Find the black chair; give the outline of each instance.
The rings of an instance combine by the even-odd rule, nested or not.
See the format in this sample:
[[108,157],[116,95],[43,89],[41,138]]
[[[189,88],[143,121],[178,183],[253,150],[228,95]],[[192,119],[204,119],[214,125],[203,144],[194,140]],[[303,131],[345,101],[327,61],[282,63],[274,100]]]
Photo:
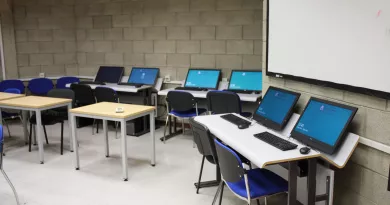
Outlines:
[[[66,107],[62,107],[58,108],[55,108],[42,113],[41,117],[42,123],[43,128],[46,140],[46,143],[49,144],[46,130],[46,126],[61,123],[61,155],[63,155],[63,137],[64,121],[69,119],[68,118],[68,108]],[[72,90],[66,89],[54,89],[49,91],[47,95],[48,97],[72,99],[72,107],[74,107],[75,103],[75,94]],[[31,150],[32,126],[37,124],[36,120],[36,116],[35,114],[30,117],[29,123],[30,122],[29,148],[29,152],[31,152]]]
[[[105,87],[96,87],[95,90],[96,103],[103,102],[108,102],[119,103],[119,98],[116,92],[116,91],[111,88]],[[118,126],[118,122],[115,122],[116,135],[117,137]],[[99,124],[97,120],[96,122],[96,126],[97,132],[98,133],[99,128]],[[94,121],[95,123],[95,120]]]
[[[95,104],[96,102],[96,101],[93,90],[92,89],[89,85],[77,84],[71,84],[70,88],[74,91],[75,95],[75,107],[79,107],[88,105]],[[94,128],[92,125],[92,134],[94,134]],[[80,118],[77,118],[77,120],[80,120]]]
[[245,117],[250,117],[252,113],[244,112],[242,112],[241,103],[240,97],[236,93],[227,91],[212,91],[208,92],[206,97],[207,99],[208,111],[212,113],[213,114],[236,113],[241,115]]

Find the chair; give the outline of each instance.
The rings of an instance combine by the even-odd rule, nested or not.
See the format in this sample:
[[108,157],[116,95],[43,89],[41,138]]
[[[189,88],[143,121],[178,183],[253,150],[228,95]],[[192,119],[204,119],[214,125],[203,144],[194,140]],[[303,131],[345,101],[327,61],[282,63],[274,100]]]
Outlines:
[[241,106],[241,102],[240,98],[237,93],[226,91],[212,91],[208,92],[206,97],[208,106],[208,111],[212,112],[212,114],[236,113],[245,117],[249,117],[253,114],[252,113],[244,112],[242,112]]
[[76,83],[80,82],[80,79],[76,77],[62,77],[58,79],[56,84],[56,88],[59,89],[67,89],[66,84],[74,83],[78,82]]
[[[46,130],[46,126],[61,123],[61,155],[63,155],[63,137],[64,121],[68,119],[68,111],[67,107],[59,107],[61,108],[56,108],[46,111],[48,112],[43,112],[41,116],[43,128],[46,140],[46,143],[49,144],[47,135]],[[75,103],[75,95],[73,91],[68,89],[54,89],[50,91],[47,93],[48,97],[61,98],[72,99],[72,107],[74,107]],[[32,115],[29,121],[30,121],[30,125],[29,146],[29,152],[31,152],[31,145],[32,129],[32,125],[36,125],[36,114]]]
[[[6,126],[8,131],[9,136],[11,137],[11,135],[9,127],[7,122],[5,121],[8,119],[12,119],[19,118],[23,124],[23,121],[20,113],[20,111],[16,112],[10,112],[2,111],[2,114],[3,122]],[[19,88],[9,88],[3,91],[4,92],[6,93],[21,94],[21,90],[20,92]]]
[[27,86],[30,91],[32,95],[42,96],[46,96],[49,91],[54,88],[53,81],[47,78],[36,78],[29,81],[28,86]]
[[19,201],[18,195],[15,188],[14,187],[12,183],[6,174],[3,168],[3,139],[4,141],[3,134],[3,128],[0,124],[0,169],[2,173],[12,190],[14,194],[17,204],[18,205],[20,204]]
[[[88,105],[95,104],[96,102],[96,101],[93,90],[92,89],[89,85],[77,84],[71,84],[71,90],[73,90],[75,94],[75,107],[79,107]],[[92,125],[92,134],[94,134],[94,128]],[[80,119],[79,117],[78,120]]]
[[258,205],[260,205],[258,198],[265,197],[265,204],[267,204],[267,196],[275,195],[276,194],[288,192],[288,182],[276,174],[266,169],[255,169],[247,170],[243,168],[242,162],[237,153],[227,146],[215,139],[216,153],[217,151],[219,165],[221,170],[222,177],[222,181],[213,202],[214,203],[219,191],[220,193],[220,200],[219,204],[221,204],[222,200],[224,185],[226,184],[229,189],[239,198],[246,201],[250,205],[252,200],[256,198]]
[[193,95],[191,93],[180,91],[169,91],[167,95],[166,102],[167,100],[167,108],[168,112],[164,129],[164,144],[165,142],[166,130],[169,118],[169,116],[171,116],[182,119],[182,125],[183,135],[184,133],[184,119],[188,119],[192,117],[194,117],[206,112],[206,109],[200,108],[197,107],[197,102]]
[[22,93],[25,93],[25,87],[22,81],[20,80],[5,80],[1,82],[0,83],[0,92],[6,92],[4,91],[10,88],[15,88],[19,90],[21,94]]
[[[96,101],[97,103],[102,102],[108,102],[119,103],[119,98],[115,90],[111,89],[113,88],[103,87],[100,86],[95,88],[95,93]],[[118,126],[118,122],[115,122],[116,134],[117,137]],[[97,130],[97,134],[98,132],[99,124],[100,123],[96,122]]]

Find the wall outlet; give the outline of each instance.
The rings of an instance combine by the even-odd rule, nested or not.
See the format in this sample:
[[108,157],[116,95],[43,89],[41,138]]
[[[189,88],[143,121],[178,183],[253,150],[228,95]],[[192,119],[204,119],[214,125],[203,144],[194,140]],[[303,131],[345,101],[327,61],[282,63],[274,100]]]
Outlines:
[[45,77],[45,73],[39,73],[39,77],[44,78]]
[[166,75],[164,78],[164,82],[170,82],[171,80],[170,75]]

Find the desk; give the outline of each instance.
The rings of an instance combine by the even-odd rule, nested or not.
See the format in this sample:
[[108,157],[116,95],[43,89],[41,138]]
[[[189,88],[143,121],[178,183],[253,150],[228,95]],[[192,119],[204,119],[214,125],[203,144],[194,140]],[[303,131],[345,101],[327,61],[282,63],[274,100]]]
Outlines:
[[[121,143],[122,165],[122,173],[124,181],[128,180],[127,148],[126,121],[128,121],[143,116],[150,115],[150,123],[151,145],[151,165],[155,167],[155,133],[154,110],[155,108],[151,106],[136,105],[116,103],[102,102],[99,103],[77,108],[70,110],[71,122],[73,141],[77,142],[76,121],[76,117],[83,117],[90,118],[99,119],[103,120],[103,130],[105,134],[105,151],[106,157],[109,157],[108,133],[107,128],[107,120],[112,121],[120,122],[121,132]],[[74,144],[74,151],[76,159],[75,162],[75,166],[76,170],[80,170],[80,165],[78,149],[77,143]],[[124,109],[124,113],[116,113],[115,111],[117,107],[121,107]]]
[[[67,106],[69,111],[72,107],[72,99],[52,98],[48,97],[30,96],[25,96],[27,97],[22,97],[5,100],[0,101],[0,109],[3,108],[21,110],[25,112],[28,111],[32,111],[36,112],[36,119],[37,125],[36,134],[38,138],[39,159],[41,164],[45,163],[44,162],[44,154],[43,141],[42,130],[41,111],[42,111],[54,108]],[[26,140],[28,133],[27,126],[27,117],[23,116],[23,120],[24,134]],[[72,148],[72,139],[70,136],[70,144]],[[68,116],[68,121],[70,118]]]
[[[146,90],[152,88],[152,86],[147,86],[145,85],[138,88],[137,88],[134,86],[121,85],[115,84],[98,85],[94,84],[87,84],[93,89],[95,89],[97,87],[106,87],[114,89],[116,91],[121,92],[136,93],[140,91]],[[66,84],[66,87],[69,88],[70,86],[70,84]]]

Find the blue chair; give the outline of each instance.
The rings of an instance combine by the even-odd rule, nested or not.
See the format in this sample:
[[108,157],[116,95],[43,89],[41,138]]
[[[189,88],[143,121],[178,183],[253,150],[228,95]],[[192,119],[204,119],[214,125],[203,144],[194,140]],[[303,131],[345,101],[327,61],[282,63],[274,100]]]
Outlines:
[[3,175],[13,191],[14,195],[16,199],[17,204],[19,205],[19,199],[16,190],[8,177],[5,172],[3,168],[3,145],[4,141],[3,134],[3,128],[0,124],[0,169]]
[[58,79],[56,84],[56,88],[59,89],[67,89],[66,84],[74,83],[78,82],[76,83],[80,82],[80,79],[76,77],[62,77]]
[[198,108],[197,106],[197,102],[193,95],[191,93],[180,91],[169,91],[167,95],[166,102],[167,100],[167,108],[168,112],[165,125],[164,132],[164,142],[165,144],[166,130],[169,118],[169,116],[172,116],[177,118],[182,119],[182,125],[183,135],[184,133],[184,119],[188,119],[197,116],[206,112],[207,110],[203,108]]
[[243,168],[242,162],[237,153],[217,140],[216,138],[214,141],[215,142],[219,165],[221,170],[222,177],[223,179],[214,199],[214,203],[219,191],[220,193],[220,200],[219,204],[221,204],[222,200],[224,185],[226,184],[229,189],[239,198],[250,204],[252,200],[256,199],[258,204],[260,205],[259,198],[265,197],[265,204],[267,204],[267,196],[275,195],[280,193],[284,193],[288,191],[288,182],[276,174],[266,169],[255,169],[247,170]]
[[47,78],[36,78],[29,81],[28,86],[27,86],[30,91],[32,95],[42,96],[46,96],[49,91],[54,88],[53,81]]
[[210,113],[214,114],[237,113],[245,117],[249,117],[253,114],[252,113],[246,112],[242,112],[241,101],[239,95],[236,93],[228,91],[210,91],[209,93],[208,91],[206,98],[207,98],[208,110]]
[[[21,120],[22,124],[23,122],[20,111],[16,112],[10,112],[2,111],[2,116],[3,122],[6,126],[8,131],[9,136],[11,137],[11,135],[10,130],[8,124],[6,120],[8,119],[12,119],[19,118]],[[4,91],[4,92],[9,93],[17,94],[21,94],[21,91],[17,88],[9,88]]]
[[25,87],[22,81],[18,80],[5,80],[1,82],[0,83],[0,92],[6,92],[4,91],[10,88],[15,88],[21,91],[19,92],[21,93],[25,93]]

